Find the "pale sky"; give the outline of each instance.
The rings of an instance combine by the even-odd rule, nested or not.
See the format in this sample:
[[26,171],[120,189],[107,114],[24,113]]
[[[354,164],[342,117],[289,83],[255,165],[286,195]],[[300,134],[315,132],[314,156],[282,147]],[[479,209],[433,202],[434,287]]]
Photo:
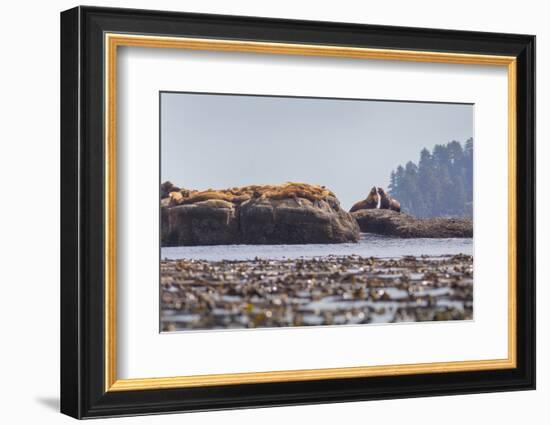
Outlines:
[[410,160],[417,163],[421,149],[425,147],[431,150],[435,144],[445,144],[455,139],[462,143],[473,135],[473,105],[387,101],[200,94],[162,92],[161,97],[161,181],[169,180],[181,187],[200,190],[217,189],[254,184],[273,184],[294,181],[324,185],[334,192],[346,210],[359,200],[364,199],[372,186],[388,187],[390,171]]

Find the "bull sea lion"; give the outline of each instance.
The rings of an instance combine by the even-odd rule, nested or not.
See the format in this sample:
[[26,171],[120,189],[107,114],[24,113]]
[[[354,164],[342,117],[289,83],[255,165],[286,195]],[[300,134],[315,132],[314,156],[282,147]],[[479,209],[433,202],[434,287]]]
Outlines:
[[380,198],[380,205],[379,209],[389,209],[398,212],[402,211],[401,210],[400,203],[395,199],[388,194],[383,188],[378,187],[377,190],[378,193]]
[[369,193],[365,199],[354,204],[350,210],[350,212],[353,212],[364,209],[387,209],[399,212],[401,211],[400,203],[395,199],[390,196],[385,190],[380,187],[373,186]]
[[364,209],[376,209],[379,204],[380,197],[377,191],[377,188],[373,186],[371,190],[365,199],[354,204],[350,210],[350,212],[353,212]]

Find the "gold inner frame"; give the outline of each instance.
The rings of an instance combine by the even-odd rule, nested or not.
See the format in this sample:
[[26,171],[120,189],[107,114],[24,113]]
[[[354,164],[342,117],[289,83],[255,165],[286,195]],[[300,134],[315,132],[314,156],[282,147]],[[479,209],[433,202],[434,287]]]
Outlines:
[[[517,251],[516,238],[516,58],[512,56],[502,56],[385,49],[379,49],[317,45],[153,36],[106,33],[105,38],[105,189],[105,376],[105,391],[123,391],[278,382],[364,377],[491,370],[515,368],[517,363],[516,354],[516,255]],[[116,292],[116,207],[116,150],[117,50],[119,46],[241,52],[273,54],[315,56],[460,64],[505,66],[508,73],[508,357],[504,359],[351,367],[239,373],[129,379],[118,379],[116,369],[117,357]]]

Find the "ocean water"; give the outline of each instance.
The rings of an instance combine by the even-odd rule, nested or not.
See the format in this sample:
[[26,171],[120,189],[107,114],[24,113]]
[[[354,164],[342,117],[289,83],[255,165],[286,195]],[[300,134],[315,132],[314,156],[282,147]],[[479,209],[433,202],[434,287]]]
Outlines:
[[444,238],[440,239],[424,238],[405,239],[369,234],[362,234],[359,243],[330,244],[276,245],[231,245],[197,246],[165,247],[161,248],[161,259],[190,259],[214,261],[227,260],[250,260],[255,258],[284,259],[321,257],[331,255],[343,256],[348,255],[357,255],[365,257],[396,258],[407,255],[416,256],[426,255],[433,256],[462,254],[473,255],[473,238]]

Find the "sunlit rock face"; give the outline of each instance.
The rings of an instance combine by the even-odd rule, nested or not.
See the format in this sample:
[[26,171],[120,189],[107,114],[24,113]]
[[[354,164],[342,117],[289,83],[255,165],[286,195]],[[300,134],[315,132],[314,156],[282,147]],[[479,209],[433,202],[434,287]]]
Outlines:
[[237,244],[294,244],[358,242],[360,233],[359,226],[351,214],[342,209],[336,196],[329,190],[322,186],[299,183],[287,183],[279,185],[256,185],[220,190],[195,191],[177,188],[167,181],[161,185],[161,246]]

